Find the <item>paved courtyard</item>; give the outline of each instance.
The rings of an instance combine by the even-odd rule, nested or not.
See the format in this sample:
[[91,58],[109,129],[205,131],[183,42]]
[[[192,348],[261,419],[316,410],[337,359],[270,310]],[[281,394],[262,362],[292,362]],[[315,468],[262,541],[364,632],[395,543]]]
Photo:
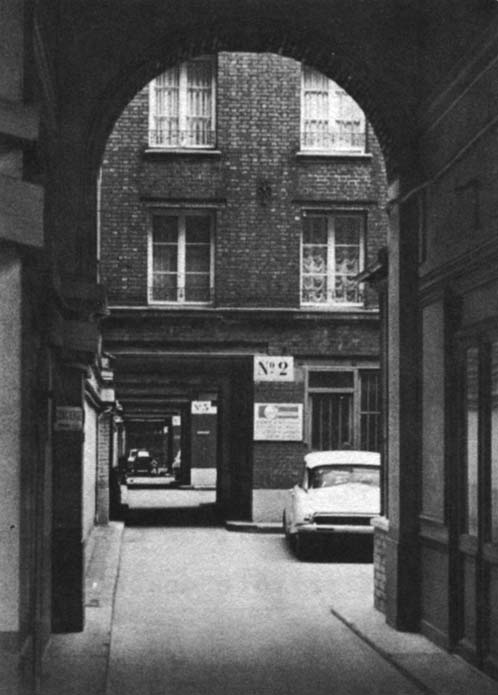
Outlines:
[[304,695],[413,694],[421,692],[336,618],[330,610],[338,586],[364,585],[364,574],[372,575],[370,565],[296,562],[279,535],[243,534],[229,533],[220,528],[126,528],[124,537],[113,624],[107,695]]

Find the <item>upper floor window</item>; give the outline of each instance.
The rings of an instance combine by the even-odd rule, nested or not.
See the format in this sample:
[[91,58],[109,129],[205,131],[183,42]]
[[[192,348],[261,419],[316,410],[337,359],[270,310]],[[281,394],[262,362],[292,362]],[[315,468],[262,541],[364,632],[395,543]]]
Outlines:
[[366,121],[364,113],[353,99],[338,85],[321,73],[306,66],[302,66],[301,140],[301,148],[306,151],[337,152],[352,152],[361,153],[365,151],[366,134]]
[[149,301],[154,302],[206,304],[211,301],[213,293],[212,287],[213,277],[213,217],[209,212],[164,212],[153,213],[149,250]]
[[160,75],[150,83],[149,92],[150,97],[149,110],[149,147],[166,148],[208,148],[214,146],[215,137],[215,64],[212,57],[202,57],[181,64]]
[[313,305],[333,305],[360,304],[362,300],[361,288],[355,278],[364,266],[364,217],[358,214],[344,214],[305,213],[303,220],[301,274],[301,303]]

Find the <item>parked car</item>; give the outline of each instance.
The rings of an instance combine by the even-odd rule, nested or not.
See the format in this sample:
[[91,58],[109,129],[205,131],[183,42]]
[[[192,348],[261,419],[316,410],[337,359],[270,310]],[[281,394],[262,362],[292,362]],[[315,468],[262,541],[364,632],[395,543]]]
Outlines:
[[283,515],[283,526],[285,535],[299,558],[306,553],[308,541],[313,537],[341,534],[372,534],[371,518],[380,513],[380,455],[374,452],[347,450],[337,450],[309,453],[304,458],[303,480],[290,490]]
[[158,474],[158,463],[151,455],[149,451],[145,450],[138,450],[133,460],[129,466],[127,476],[127,482],[132,483],[134,477],[145,477]]

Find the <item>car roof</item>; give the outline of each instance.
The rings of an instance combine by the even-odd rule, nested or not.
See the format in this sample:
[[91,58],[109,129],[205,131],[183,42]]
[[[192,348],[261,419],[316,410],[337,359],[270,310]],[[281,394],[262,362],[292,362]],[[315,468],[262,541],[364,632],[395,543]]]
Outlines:
[[138,450],[137,453],[137,457],[148,457],[150,456],[150,452],[147,450]]
[[304,458],[306,467],[313,468],[317,466],[325,465],[358,464],[372,466],[380,466],[380,454],[376,452],[351,450],[346,450],[320,451],[308,453]]

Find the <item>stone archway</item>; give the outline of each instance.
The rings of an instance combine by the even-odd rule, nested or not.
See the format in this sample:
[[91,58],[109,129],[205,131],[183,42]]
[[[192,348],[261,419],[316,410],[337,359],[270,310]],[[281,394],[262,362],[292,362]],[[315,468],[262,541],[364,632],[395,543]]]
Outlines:
[[[55,345],[61,374],[67,363],[81,367],[97,344],[96,317],[102,309],[100,291],[96,284],[95,223],[95,180],[103,146],[113,122],[128,99],[154,73],[183,57],[207,50],[274,50],[307,62],[341,82],[362,106],[377,130],[387,156],[393,183],[399,175],[400,186],[392,188],[393,233],[391,238],[390,297],[393,374],[390,382],[392,427],[389,457],[399,469],[391,482],[392,522],[388,538],[389,620],[398,627],[418,626],[418,614],[407,614],[405,598],[419,591],[418,560],[414,550],[418,524],[418,497],[410,494],[410,488],[420,489],[420,402],[418,398],[420,349],[416,322],[417,242],[421,224],[417,186],[423,182],[416,155],[416,140],[422,132],[422,164],[440,179],[460,154],[446,143],[444,125],[454,126],[462,143],[482,123],[478,117],[471,125],[456,111],[456,104],[479,72],[473,57],[481,35],[488,41],[479,55],[482,65],[490,65],[497,52],[485,28],[496,17],[495,3],[479,0],[456,4],[447,0],[432,5],[411,0],[353,4],[348,0],[319,0],[283,3],[278,0],[205,0],[172,1],[166,14],[161,0],[76,1],[71,3],[35,3],[35,22],[27,21],[26,43],[34,43],[33,60],[42,108],[42,133],[39,138],[40,161],[35,176],[46,188],[45,242],[42,270],[28,268],[51,290],[43,305],[52,322],[47,344]],[[70,629],[81,623],[81,572],[63,572],[55,581],[70,608]],[[79,562],[78,528],[69,528],[72,520],[61,518],[61,543],[54,549]],[[78,496],[79,441],[68,438],[64,444],[75,468],[74,478],[64,476],[64,492]],[[63,376],[61,389],[68,405],[78,402],[81,374]],[[7,118],[1,125],[20,151],[37,138],[23,132],[11,134]],[[451,205],[453,190],[448,186],[440,191],[442,203],[434,208],[444,221],[448,215],[442,204]],[[426,531],[433,545],[440,543],[445,531],[431,532],[429,518]],[[72,322],[69,338],[57,327],[66,320]],[[429,279],[426,300],[434,300]],[[26,386],[26,399],[37,389]],[[439,123],[432,136],[429,132],[432,123]]]
[[[180,3],[166,13],[155,1],[144,8],[131,4],[117,14],[91,4],[82,4],[68,15],[60,15],[65,61],[59,68],[58,81],[61,94],[56,142],[46,148],[52,174],[46,186],[53,213],[49,220],[55,268],[68,292],[70,309],[88,328],[81,328],[81,341],[99,311],[90,301],[98,296],[96,240],[96,178],[106,140],[114,122],[133,95],[157,73],[185,57],[221,50],[279,53],[310,64],[341,84],[359,102],[377,133],[387,159],[390,177],[394,179],[401,168],[414,170],[414,116],[416,63],[419,16],[411,7],[401,14],[394,4],[383,9],[382,17],[372,8],[364,14],[351,12],[342,1],[335,3],[336,14],[330,15],[330,3],[318,3],[312,12],[306,12],[295,2],[293,14],[283,14],[278,2],[219,3],[212,7],[202,3]],[[71,570],[62,566],[56,576],[54,597],[65,591],[70,607],[53,602],[65,616],[60,629],[81,626],[81,549],[76,539],[73,514],[65,515],[61,503],[60,539],[55,541],[54,557],[72,557]],[[398,587],[415,575],[407,563],[398,564],[399,542],[396,537],[392,550],[393,580],[391,587],[393,623],[414,624],[417,618],[399,619]],[[78,401],[81,375],[62,365],[61,396]],[[56,470],[59,449],[78,459],[80,439],[66,435],[56,448]],[[81,481],[77,475],[62,486],[59,494],[77,496]],[[409,359],[408,350],[417,343],[412,339],[414,327],[409,326],[402,359]],[[392,270],[392,283],[408,275],[406,266]],[[413,537],[406,538],[406,557],[413,557]],[[401,55],[401,62],[392,62],[393,41]],[[395,221],[391,244],[398,245],[398,227]],[[411,42],[396,39],[400,26]],[[406,581],[396,573],[408,568]],[[413,248],[406,258],[414,262]],[[407,412],[414,406],[409,402]]]
[[[392,3],[385,4],[381,12],[374,7],[354,11],[343,2],[328,3],[318,2],[311,8],[294,3],[292,10],[284,12],[279,2],[244,2],[236,3],[179,3],[165,12],[158,2],[146,3],[146,8],[132,2],[117,13],[90,3],[82,3],[61,16],[61,35],[71,37],[63,40],[64,63],[59,69],[60,99],[57,155],[49,145],[50,157],[58,160],[53,193],[58,211],[54,224],[55,254],[61,257],[61,274],[86,274],[95,256],[94,210],[95,206],[94,183],[106,141],[116,119],[135,93],[160,71],[185,57],[211,51],[234,50],[278,53],[309,64],[341,84],[359,103],[376,131],[386,158],[390,178],[394,178],[402,165],[414,167],[415,112],[417,80],[417,43],[420,19],[415,7],[408,6],[402,12]],[[65,252],[73,233],[77,238]],[[80,260],[72,268],[74,255]]]

